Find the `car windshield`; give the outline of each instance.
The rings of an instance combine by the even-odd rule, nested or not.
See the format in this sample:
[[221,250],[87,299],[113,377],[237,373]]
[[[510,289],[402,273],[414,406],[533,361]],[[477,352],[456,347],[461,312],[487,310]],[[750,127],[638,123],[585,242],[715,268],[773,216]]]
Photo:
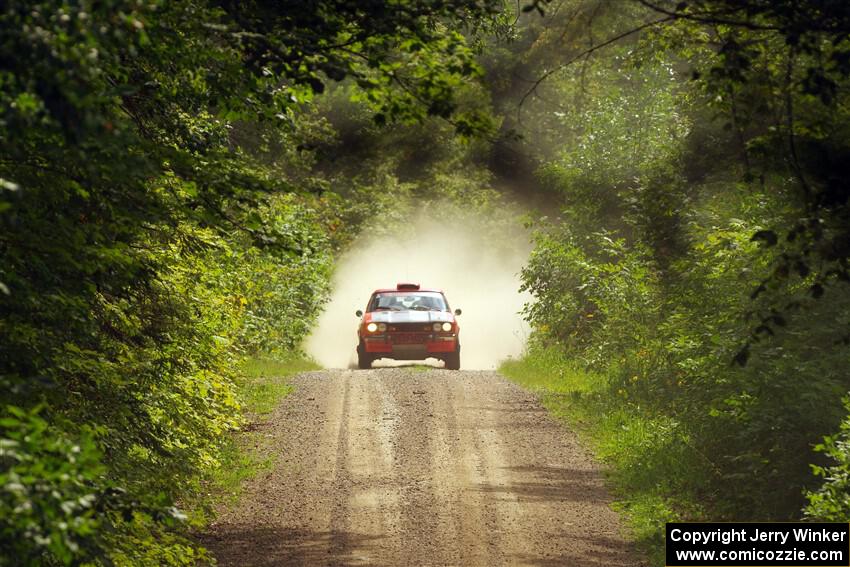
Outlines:
[[390,292],[378,293],[374,295],[369,307],[369,311],[388,310],[400,311],[405,310],[440,311],[447,311],[448,309],[445,299],[441,293],[433,292],[420,292]]

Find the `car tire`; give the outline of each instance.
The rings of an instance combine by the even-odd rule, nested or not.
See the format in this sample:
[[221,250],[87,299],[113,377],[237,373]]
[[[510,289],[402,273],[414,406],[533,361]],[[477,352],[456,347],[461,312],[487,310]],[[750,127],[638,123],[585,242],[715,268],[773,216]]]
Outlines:
[[460,370],[460,349],[458,348],[455,352],[448,355],[443,358],[445,365],[445,369],[450,370]]
[[363,370],[367,370],[372,367],[372,363],[375,361],[375,357],[367,353],[363,348],[363,343],[360,343],[357,347],[357,368]]

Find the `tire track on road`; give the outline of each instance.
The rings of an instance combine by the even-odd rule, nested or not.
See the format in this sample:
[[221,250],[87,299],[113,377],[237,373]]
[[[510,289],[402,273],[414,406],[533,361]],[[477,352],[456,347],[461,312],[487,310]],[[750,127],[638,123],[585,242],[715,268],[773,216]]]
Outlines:
[[202,538],[223,566],[332,565],[470,565],[555,565],[624,567],[643,564],[624,535],[619,518],[611,508],[601,471],[569,430],[551,418],[532,395],[493,372],[480,372],[386,368],[360,371],[329,370],[301,375],[292,381],[296,389],[272,415],[263,433],[269,436],[269,450],[280,455],[275,468],[249,482],[238,505],[222,511],[219,519]]

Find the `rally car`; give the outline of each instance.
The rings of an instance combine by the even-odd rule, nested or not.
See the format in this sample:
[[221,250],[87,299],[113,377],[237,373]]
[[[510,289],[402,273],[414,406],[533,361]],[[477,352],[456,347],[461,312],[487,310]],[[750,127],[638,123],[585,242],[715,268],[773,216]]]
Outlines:
[[357,348],[358,366],[362,369],[370,368],[373,361],[382,358],[405,360],[423,360],[431,357],[444,360],[446,369],[458,370],[460,366],[459,328],[456,318],[462,311],[457,308],[453,314],[442,290],[421,289],[419,284],[400,283],[393,289],[379,289],[373,292],[364,312],[357,309],[356,314],[361,320],[358,329],[358,344]]

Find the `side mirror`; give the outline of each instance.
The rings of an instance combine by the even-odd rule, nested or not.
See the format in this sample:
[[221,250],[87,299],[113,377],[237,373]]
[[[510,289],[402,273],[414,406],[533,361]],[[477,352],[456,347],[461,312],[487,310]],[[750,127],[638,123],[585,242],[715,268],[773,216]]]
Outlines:
[[355,314],[357,317],[361,317],[363,316],[363,312],[361,310],[357,310],[355,313]]
[[454,313],[456,316],[460,316],[462,314],[462,310],[460,309],[455,309]]

